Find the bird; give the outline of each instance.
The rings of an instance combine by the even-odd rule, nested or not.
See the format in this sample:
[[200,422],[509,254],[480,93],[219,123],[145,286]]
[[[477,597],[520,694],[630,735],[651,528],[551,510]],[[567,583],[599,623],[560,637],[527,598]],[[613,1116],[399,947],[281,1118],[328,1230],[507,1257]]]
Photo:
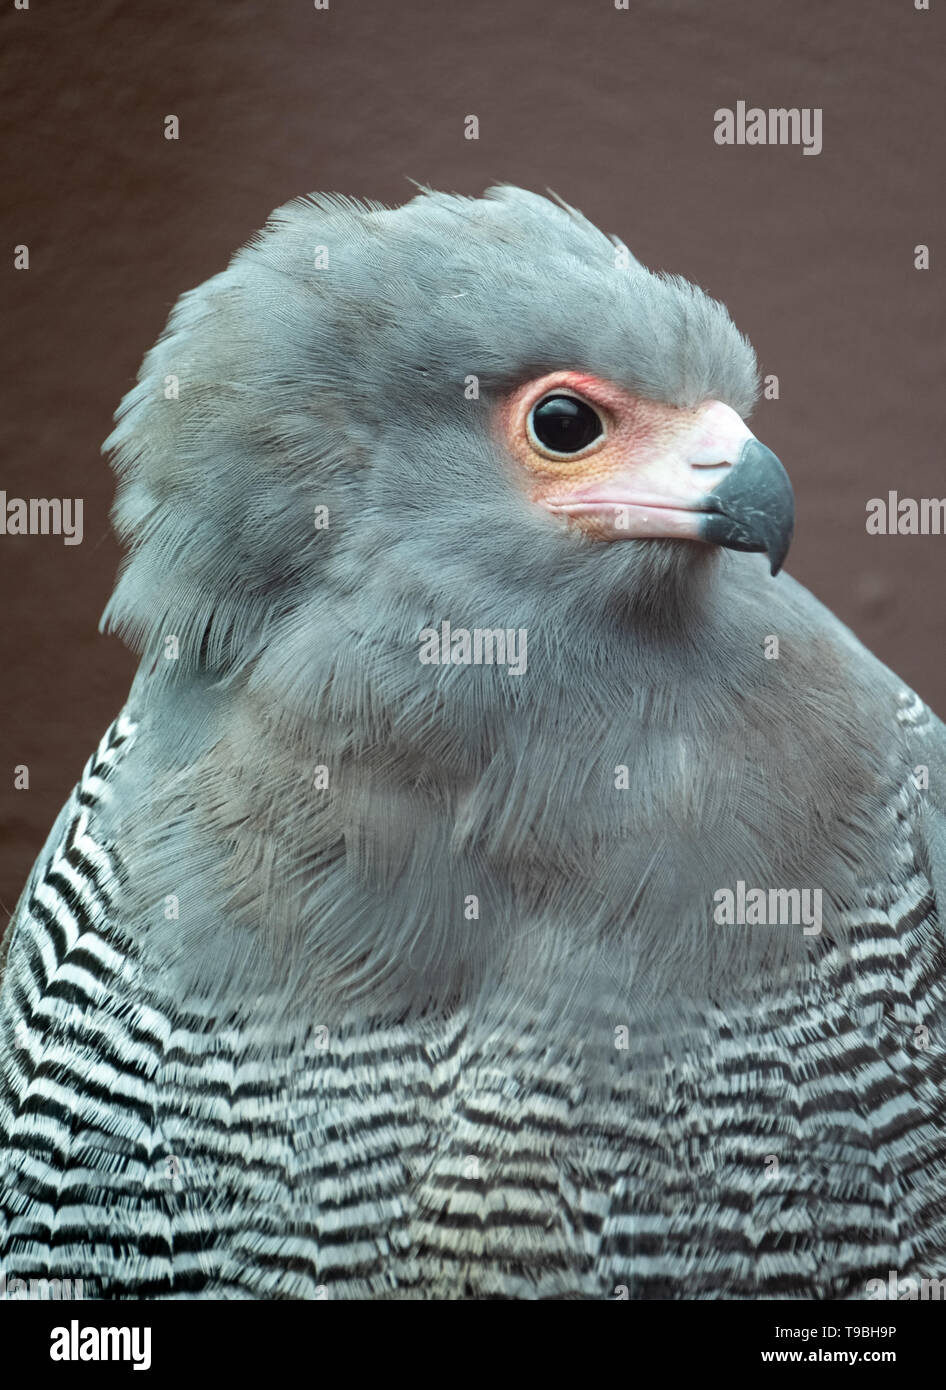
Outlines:
[[787,470],[746,423],[759,392],[757,356],[723,304],[680,276],[653,271],[561,198],[500,184],[473,198],[420,187],[399,207],[323,194],[291,200],[214,276],[179,299],[105,440],[118,477],[113,522],[127,553],[102,622],[141,658],[126,703],[91,758],[36,861],[5,936],[0,989],[0,1265],[9,1277],[81,1280],[86,1299],[869,1299],[874,1280],[930,1278],[946,1261],[945,1079],[946,738],[942,722],[784,567],[795,519]]

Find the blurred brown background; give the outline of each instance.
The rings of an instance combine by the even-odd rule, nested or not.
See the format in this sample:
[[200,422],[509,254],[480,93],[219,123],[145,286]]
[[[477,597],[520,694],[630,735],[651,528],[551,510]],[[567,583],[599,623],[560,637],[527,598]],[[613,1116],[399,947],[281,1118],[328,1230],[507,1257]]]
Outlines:
[[[789,567],[942,715],[946,715],[946,605],[941,587],[946,537],[868,537],[864,503],[892,488],[912,498],[946,495],[942,453],[946,372],[941,268],[944,189],[943,68],[946,4],[921,12],[908,0],[630,0],[627,11],[606,0],[332,0],[325,11],[306,0],[170,4],[160,0],[41,3],[16,11],[9,0],[3,11],[3,337],[0,487],[13,497],[84,496],[85,542],[69,548],[58,537],[0,537],[0,824],[0,903],[7,911],[85,759],[121,704],[135,664],[129,652],[96,630],[120,558],[108,524],[112,477],[98,451],[113,412],[179,293],[218,270],[275,206],[304,191],[335,190],[395,203],[412,194],[405,177],[470,194],[502,179],[557,192],[625,241],[644,263],[686,274],[725,302],[780,385],[780,400],[760,405],[754,428],[784,461],[795,483],[799,517]],[[713,142],[715,109],[751,105],[823,108],[823,153],[812,158],[796,147],[720,147]],[[13,246],[29,244],[30,270],[13,271]],[[914,270],[915,244],[931,245],[931,270]],[[13,767],[29,765],[30,791],[13,790]],[[180,140],[164,139],[165,115],[180,117]],[[463,139],[466,115],[479,116],[480,140]]]

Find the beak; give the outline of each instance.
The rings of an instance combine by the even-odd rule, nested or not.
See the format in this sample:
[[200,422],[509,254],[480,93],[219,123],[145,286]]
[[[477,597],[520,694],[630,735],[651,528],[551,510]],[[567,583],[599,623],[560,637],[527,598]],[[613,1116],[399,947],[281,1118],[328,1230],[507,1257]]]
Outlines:
[[757,439],[734,410],[718,401],[709,401],[694,411],[684,412],[653,404],[653,420],[624,448],[616,468],[565,495],[545,501],[550,511],[578,520],[584,529],[599,539],[664,538],[696,539],[731,549],[767,553],[774,577],[782,567],[792,539],[794,523],[794,498],[790,481],[778,457]]
[[790,480],[778,457],[754,436],[743,444],[735,464],[719,485],[704,498],[707,513],[700,524],[701,538],[710,543],[733,549],[767,553],[773,577],[780,571],[788,552],[794,529],[794,497]]

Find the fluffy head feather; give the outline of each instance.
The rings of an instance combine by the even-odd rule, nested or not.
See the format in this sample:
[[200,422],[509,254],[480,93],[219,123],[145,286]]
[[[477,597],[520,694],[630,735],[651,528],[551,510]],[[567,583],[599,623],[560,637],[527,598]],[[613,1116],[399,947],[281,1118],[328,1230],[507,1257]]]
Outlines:
[[[364,584],[364,564],[416,577],[419,600],[465,602],[472,584],[574,582],[587,573],[598,596],[602,591],[601,554],[568,543],[524,505],[494,436],[493,406],[517,383],[557,367],[574,367],[612,379],[652,399],[688,406],[715,396],[745,413],[756,393],[755,357],[723,307],[681,279],[653,275],[633,260],[617,265],[613,243],[576,212],[519,189],[501,186],[480,200],[426,192],[395,211],[336,198],[300,199],[286,205],[221,274],[181,298],[159,343],[148,355],[108,442],[122,481],[115,524],[134,550],[106,616],[142,647],[172,631],[183,639],[179,677],[199,665],[228,670],[250,661],[274,623],[319,589]],[[626,593],[643,587],[625,582],[630,553],[605,558]],[[315,533],[312,518],[316,504],[328,505],[333,520],[328,533]],[[478,377],[479,399],[466,399],[469,375]],[[179,398],[165,399],[165,383],[178,382]]]

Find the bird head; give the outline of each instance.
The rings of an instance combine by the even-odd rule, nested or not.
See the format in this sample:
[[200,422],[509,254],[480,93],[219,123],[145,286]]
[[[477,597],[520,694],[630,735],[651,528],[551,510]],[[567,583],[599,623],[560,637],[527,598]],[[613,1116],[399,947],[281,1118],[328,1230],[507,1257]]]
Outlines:
[[426,612],[478,607],[484,620],[509,624],[516,614],[497,612],[497,592],[539,602],[551,592],[584,612],[616,595],[640,612],[674,612],[673,593],[690,601],[718,547],[766,552],[774,574],[783,562],[792,533],[792,490],[780,462],[743,423],[758,389],[754,354],[722,306],[682,279],[652,273],[568,205],[504,185],[477,199],[424,192],[397,210],[336,198],[299,199],[282,208],[224,272],[182,298],[123,406],[109,441],[123,484],[114,516],[133,553],[107,614],[143,645],[173,630],[188,652],[211,664],[248,660],[280,618],[318,594],[370,592],[369,575],[422,626]]

